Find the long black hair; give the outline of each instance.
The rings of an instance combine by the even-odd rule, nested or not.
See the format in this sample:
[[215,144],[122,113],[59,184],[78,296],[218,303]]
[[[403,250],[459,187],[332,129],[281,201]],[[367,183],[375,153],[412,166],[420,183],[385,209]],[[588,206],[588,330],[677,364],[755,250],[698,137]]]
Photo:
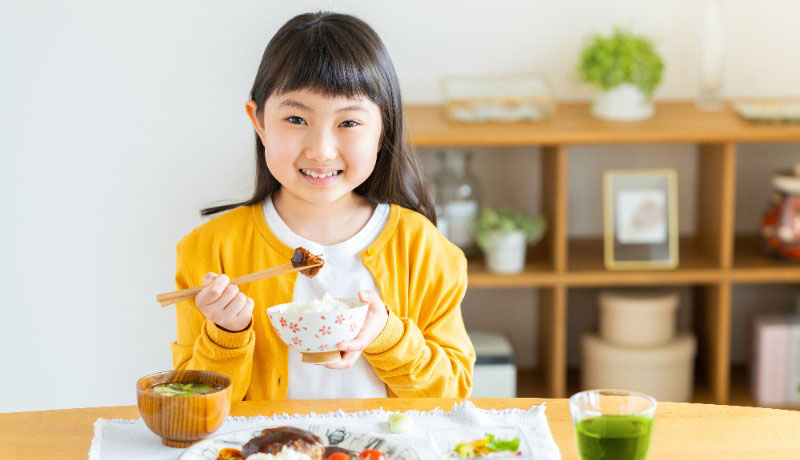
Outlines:
[[[380,107],[383,126],[379,152],[374,170],[364,183],[360,184],[354,191],[375,203],[393,203],[419,212],[435,223],[436,215],[430,191],[423,180],[414,153],[404,139],[404,121],[399,86],[394,67],[382,42],[373,29],[360,19],[349,15],[326,12],[300,14],[282,26],[266,46],[249,98],[257,103],[257,115],[262,116],[264,105],[269,96],[304,89],[330,96],[366,96]],[[258,204],[282,186],[269,171],[266,163],[264,146],[256,132],[256,165],[255,188],[252,198],[243,202],[206,208],[200,212],[203,217],[240,206]]]

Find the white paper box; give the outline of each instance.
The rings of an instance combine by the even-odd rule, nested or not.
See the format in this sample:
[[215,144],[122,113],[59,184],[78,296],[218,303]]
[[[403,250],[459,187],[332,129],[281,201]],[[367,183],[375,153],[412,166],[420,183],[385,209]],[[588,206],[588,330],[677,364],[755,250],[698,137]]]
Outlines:
[[470,397],[475,398],[516,398],[517,367],[514,363],[514,355],[513,348],[508,338],[502,334],[484,331],[470,330],[468,333],[475,349],[477,358],[473,374],[473,388]]

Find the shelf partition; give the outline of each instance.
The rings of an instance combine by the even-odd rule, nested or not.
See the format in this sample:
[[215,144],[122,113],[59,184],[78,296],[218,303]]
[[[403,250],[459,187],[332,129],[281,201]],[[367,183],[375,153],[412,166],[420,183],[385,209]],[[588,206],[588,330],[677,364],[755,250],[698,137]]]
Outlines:
[[735,162],[736,158],[735,145],[731,142],[718,144],[699,144],[698,158],[699,168],[697,198],[698,205],[697,212],[697,223],[699,240],[705,250],[713,254],[719,266],[723,268],[729,268],[732,262],[733,244],[735,197]]
[[544,381],[548,388],[548,396],[559,398],[566,397],[567,347],[567,294],[565,286],[554,286],[556,287],[538,289],[539,321],[539,360],[544,372]]
[[562,273],[567,269],[568,197],[568,153],[566,147],[562,145],[546,146],[542,148],[542,175],[541,179],[542,193],[542,211],[548,221],[548,230],[545,234],[543,244],[548,250],[553,269],[557,273]]
[[731,284],[726,281],[713,284],[695,287],[695,309],[695,327],[698,334],[698,357],[705,365],[699,366],[706,371],[705,377],[714,402],[718,404],[727,404],[729,397],[731,300]]

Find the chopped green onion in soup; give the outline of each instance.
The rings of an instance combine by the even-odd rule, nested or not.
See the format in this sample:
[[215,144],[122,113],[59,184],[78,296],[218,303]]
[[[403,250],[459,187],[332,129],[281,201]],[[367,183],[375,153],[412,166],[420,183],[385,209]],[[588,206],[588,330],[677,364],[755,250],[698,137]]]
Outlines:
[[174,383],[157,384],[150,387],[147,389],[157,394],[165,396],[181,396],[202,395],[221,390],[223,387],[217,384],[191,383],[172,382]]

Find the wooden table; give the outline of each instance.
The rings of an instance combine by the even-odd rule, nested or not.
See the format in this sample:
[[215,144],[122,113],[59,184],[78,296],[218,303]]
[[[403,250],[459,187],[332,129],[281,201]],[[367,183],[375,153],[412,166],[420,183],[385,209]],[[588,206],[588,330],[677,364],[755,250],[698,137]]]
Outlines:
[[[649,460],[662,459],[800,459],[800,412],[771,409],[680,403],[660,403],[657,412]],[[138,418],[136,406],[123,406],[0,414],[0,444],[3,450],[0,458],[17,458],[14,453],[25,459],[86,459],[93,434],[93,423],[98,418]],[[329,412],[339,409],[350,412],[381,407],[387,410],[429,410],[437,407],[448,409],[458,400],[448,399],[367,399],[361,400],[269,401],[234,403],[230,415],[254,416],[281,413]],[[547,420],[564,459],[577,459],[573,427],[566,399],[547,399]],[[473,399],[476,406],[488,409],[527,408],[546,400],[538,399]]]

